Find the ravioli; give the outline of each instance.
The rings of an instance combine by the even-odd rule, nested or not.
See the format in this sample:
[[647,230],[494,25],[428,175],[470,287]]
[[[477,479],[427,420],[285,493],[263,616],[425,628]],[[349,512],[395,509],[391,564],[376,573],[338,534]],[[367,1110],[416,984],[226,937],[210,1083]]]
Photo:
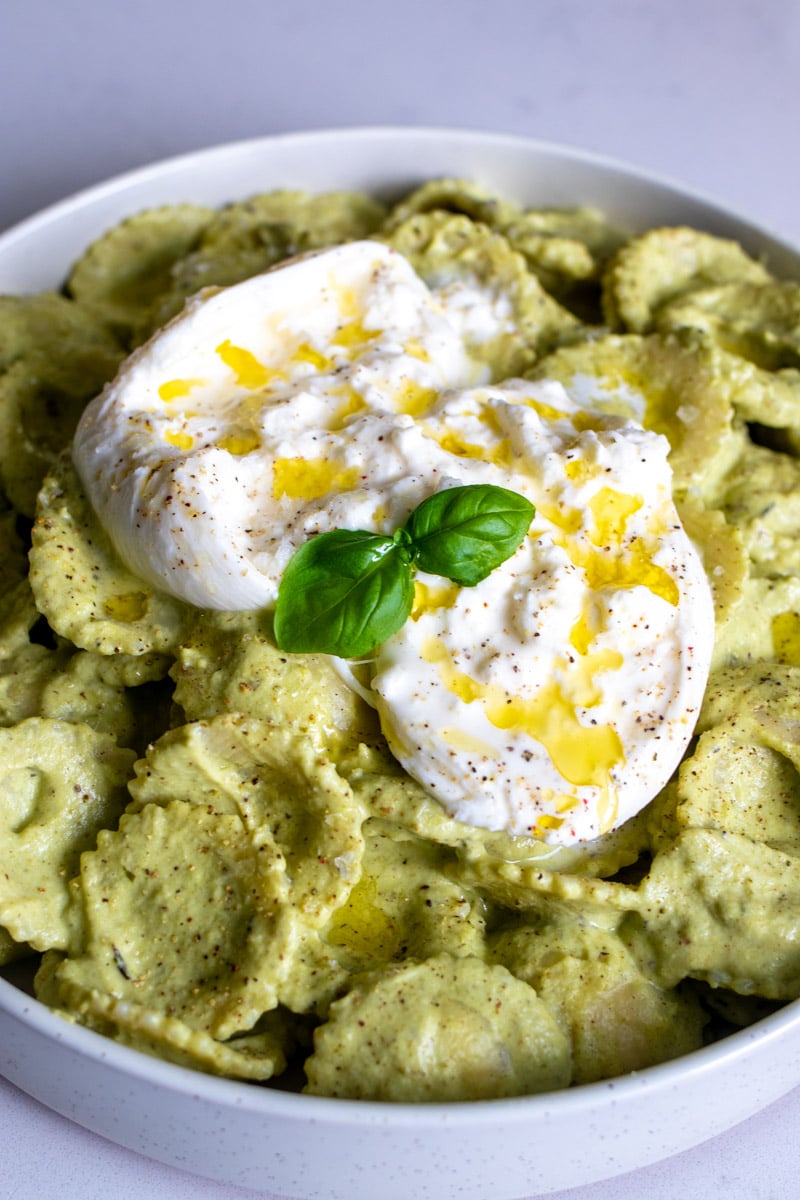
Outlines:
[[[504,969],[472,958],[456,959],[440,956],[396,967],[372,979],[364,979],[333,1007],[330,1019],[318,1033],[313,1054],[307,1061],[308,1092],[356,1099],[445,1102],[463,1098],[490,1099],[564,1087],[570,1075],[569,1040],[532,989]],[[397,1030],[392,1015],[400,1007],[405,1018]]]
[[[475,181],[432,179],[391,207],[361,194],[270,192],[212,211],[189,203],[138,215],[100,238],[71,271],[65,294],[0,299],[0,538],[0,773],[6,781],[0,815],[0,963],[29,956],[39,999],[64,1015],[150,1055],[236,1079],[287,1086],[303,1072],[307,1092],[388,1101],[464,1101],[563,1089],[678,1057],[800,994],[797,674],[800,668],[796,286],[729,241],[682,227],[629,236],[577,201],[568,209],[528,209]],[[709,683],[688,698],[675,755],[651,776],[652,802],[603,817],[596,804],[539,809],[530,819],[487,829],[495,785],[474,784],[478,822],[411,774],[414,747],[442,732],[414,690],[389,712],[388,695],[419,659],[469,716],[486,718],[506,644],[492,627],[499,586],[518,570],[521,596],[541,598],[536,572],[558,561],[569,585],[547,664],[530,651],[532,624],[520,641],[532,681],[558,679],[573,724],[543,729],[541,744],[580,758],[611,711],[610,609],[619,607],[618,628],[657,621],[666,650],[650,683],[691,643]],[[279,650],[270,609],[285,561],[308,536],[343,523],[346,497],[361,497],[360,525],[393,533],[436,476],[494,480],[510,468],[538,511],[518,557],[470,590],[420,572],[410,621],[365,664]],[[271,510],[247,519],[245,577],[235,537],[215,541],[215,595],[205,589],[203,556],[190,572],[153,554],[160,542],[103,526],[125,489],[135,525],[195,521],[171,490],[179,458],[194,449],[225,463],[219,528],[242,481],[267,479]],[[350,290],[335,287],[315,331],[277,325],[252,342],[214,323],[227,302],[218,287],[277,293],[297,269],[296,314],[330,281],[329,264],[361,256]],[[104,484],[96,468],[108,441],[102,420],[77,473],[69,457],[73,429],[127,393],[139,433],[158,428],[157,456]],[[193,313],[210,322],[209,361],[186,372],[177,357],[148,358],[147,337],[175,317],[166,346],[180,347]],[[451,730],[441,779],[484,761],[475,730]],[[529,750],[514,720],[491,723],[504,764]],[[644,721],[647,686],[619,687],[619,712]],[[668,598],[694,588],[704,598],[682,624]],[[276,512],[300,514],[288,541],[270,547]],[[444,621],[453,609],[472,642],[447,642]],[[405,314],[401,337],[386,317],[389,294]],[[547,751],[528,777],[549,790]],[[610,462],[623,437],[634,458]],[[260,395],[279,401],[264,425]],[[525,609],[504,608],[503,631]],[[518,682],[505,691],[519,717]],[[139,346],[112,384],[124,353]]]

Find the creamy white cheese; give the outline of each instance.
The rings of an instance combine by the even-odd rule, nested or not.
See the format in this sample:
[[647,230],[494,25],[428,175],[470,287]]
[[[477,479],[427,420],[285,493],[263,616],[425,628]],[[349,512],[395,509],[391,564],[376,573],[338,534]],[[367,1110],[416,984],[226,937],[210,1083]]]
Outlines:
[[274,601],[282,572],[295,549],[312,534],[340,527],[392,528],[428,492],[437,488],[443,452],[424,438],[413,418],[436,401],[442,389],[475,381],[481,375],[441,306],[403,258],[379,243],[361,242],[313,255],[225,290],[200,294],[169,326],[130,358],[112,384],[86,409],[74,440],[74,462],[96,510],[125,561],[142,578],[194,605],[228,610],[263,607]]
[[418,576],[416,608],[409,623],[378,650],[374,682],[382,723],[395,755],[452,814],[468,822],[564,844],[595,838],[637,813],[667,783],[692,734],[707,678],[713,637],[713,608],[704,571],[678,520],[672,503],[666,440],[613,418],[593,418],[594,429],[585,429],[587,418],[555,384],[513,384],[460,395],[460,402],[492,415],[484,445],[487,457],[503,460],[507,483],[538,505],[529,536],[515,555],[475,588],[459,589],[431,577]]
[[644,806],[669,779],[691,736],[707,677],[714,631],[708,581],[672,505],[666,440],[620,418],[591,413],[555,383],[514,380],[491,386],[465,348],[502,331],[510,317],[500,300],[469,283],[430,292],[402,257],[377,243],[361,242],[313,255],[224,291],[205,293],[130,360],[81,420],[74,444],[75,463],[96,509],[126,562],[142,577],[193,605],[231,610],[270,606],[289,557],[310,535],[337,527],[392,532],[426,495],[455,484],[493,483],[525,494],[538,509],[529,535],[515,555],[475,588],[459,588],[441,579],[419,574],[413,618],[376,652],[372,687],[384,730],[397,759],[453,814],[468,822],[567,844],[613,829]]

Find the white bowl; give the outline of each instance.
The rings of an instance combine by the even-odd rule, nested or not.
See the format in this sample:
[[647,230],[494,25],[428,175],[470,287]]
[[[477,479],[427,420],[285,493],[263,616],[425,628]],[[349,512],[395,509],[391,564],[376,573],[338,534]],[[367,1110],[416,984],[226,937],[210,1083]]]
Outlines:
[[[218,1079],[146,1057],[59,1018],[4,978],[0,980],[0,1072],[39,1101],[110,1140],[168,1164],[231,1184],[318,1200],[402,1200],[412,1194],[418,1200],[502,1200],[547,1193],[613,1176],[687,1149],[741,1121],[800,1083],[800,1001],[747,1029],[684,1058],[622,1078],[545,1096],[454,1105],[395,1105],[316,1098]],[[437,174],[471,178],[527,204],[595,204],[628,229],[680,222],[739,240],[753,254],[766,254],[774,271],[800,276],[800,254],[753,225],[694,193],[595,156],[510,136],[443,130],[370,128],[283,136],[244,142],[192,154],[131,173],[54,206],[0,237],[0,292],[25,292],[60,284],[71,262],[100,231],[145,206],[182,201],[217,204],[281,185],[313,189],[362,188],[388,197]]]

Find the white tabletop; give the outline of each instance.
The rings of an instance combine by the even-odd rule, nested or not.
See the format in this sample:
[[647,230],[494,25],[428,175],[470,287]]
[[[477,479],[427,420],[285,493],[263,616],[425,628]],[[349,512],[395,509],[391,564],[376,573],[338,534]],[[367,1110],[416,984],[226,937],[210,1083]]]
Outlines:
[[[800,3],[796,0],[393,0],[228,0],[222,5],[202,0],[2,0],[0,7],[0,229],[84,186],[145,162],[222,141],[296,129],[365,124],[438,125],[503,130],[598,151],[659,172],[702,191],[800,245],[800,70]],[[142,1200],[231,1200],[251,1193],[184,1175],[114,1146],[53,1114],[0,1079],[0,1195],[26,1200],[97,1200],[129,1195]],[[563,1192],[560,1200],[673,1200],[681,1194],[716,1200],[779,1200],[798,1194],[800,1089],[734,1130],[694,1150],[621,1179]]]

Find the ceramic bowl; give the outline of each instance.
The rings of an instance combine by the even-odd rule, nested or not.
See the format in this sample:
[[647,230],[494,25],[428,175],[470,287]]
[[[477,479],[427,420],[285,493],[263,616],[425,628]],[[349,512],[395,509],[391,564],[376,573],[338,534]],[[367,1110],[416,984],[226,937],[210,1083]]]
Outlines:
[[[800,1001],[749,1028],[681,1059],[622,1078],[548,1095],[463,1104],[395,1105],[318,1098],[218,1079],[147,1057],[60,1019],[6,978],[0,978],[0,1072],[39,1101],[106,1138],[165,1163],[217,1180],[309,1200],[481,1200],[543,1195],[638,1168],[702,1142],[762,1108],[800,1083]],[[528,205],[594,204],[631,231],[661,224],[686,224],[739,240],[752,254],[767,254],[773,271],[800,276],[800,254],[755,226],[707,199],[626,166],[572,150],[509,136],[449,130],[368,128],[281,136],[238,143],[180,157],[123,176],[56,205],[0,236],[0,292],[22,292],[60,285],[72,260],[106,227],[146,206],[183,201],[217,204],[275,187],[362,188],[388,198],[439,174],[470,178]]]

